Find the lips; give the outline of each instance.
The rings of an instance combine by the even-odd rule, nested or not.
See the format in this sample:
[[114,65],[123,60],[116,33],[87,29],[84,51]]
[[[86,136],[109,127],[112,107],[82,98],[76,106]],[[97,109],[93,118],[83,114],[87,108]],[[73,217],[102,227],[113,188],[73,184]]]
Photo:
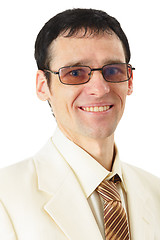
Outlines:
[[83,111],[90,112],[105,112],[109,110],[113,105],[107,105],[103,106],[91,106],[83,107],[85,106],[80,107]]

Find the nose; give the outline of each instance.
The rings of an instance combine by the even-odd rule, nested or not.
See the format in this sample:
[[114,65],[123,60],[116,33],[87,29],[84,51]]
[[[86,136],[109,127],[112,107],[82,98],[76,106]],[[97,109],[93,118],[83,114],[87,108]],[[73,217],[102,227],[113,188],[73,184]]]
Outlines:
[[95,97],[99,98],[110,92],[110,83],[109,83],[104,79],[102,74],[101,71],[93,71],[90,80],[86,85],[86,90],[87,94],[97,96]]

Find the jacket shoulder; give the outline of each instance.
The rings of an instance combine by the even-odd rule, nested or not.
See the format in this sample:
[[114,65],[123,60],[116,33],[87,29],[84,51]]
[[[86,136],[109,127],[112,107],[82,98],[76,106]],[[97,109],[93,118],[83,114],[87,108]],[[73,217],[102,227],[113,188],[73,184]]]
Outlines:
[[11,189],[13,187],[14,189],[18,188],[18,186],[22,185],[22,181],[23,182],[26,184],[30,182],[35,174],[35,167],[34,162],[32,158],[29,158],[13,165],[0,169],[0,194],[6,192],[7,189]]
[[128,176],[134,180],[132,181],[138,182],[142,185],[143,185],[145,189],[149,189],[156,194],[158,194],[160,200],[160,178],[142,169],[137,167],[123,162],[122,165],[123,171],[126,175],[127,172],[127,176]]
[[26,168],[30,168],[30,170],[33,166],[33,158],[29,158],[24,160],[14,164],[0,169],[0,178],[3,177],[7,176],[13,173],[21,172],[22,170]]

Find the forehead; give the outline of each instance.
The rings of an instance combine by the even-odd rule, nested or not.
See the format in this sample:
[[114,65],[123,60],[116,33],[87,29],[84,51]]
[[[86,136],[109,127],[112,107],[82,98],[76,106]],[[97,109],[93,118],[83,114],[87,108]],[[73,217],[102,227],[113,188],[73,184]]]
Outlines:
[[117,35],[113,33],[109,34],[107,33],[99,34],[94,36],[90,35],[84,37],[80,32],[78,35],[71,37],[60,36],[55,40],[51,44],[49,53],[50,53],[51,65],[59,67],[72,65],[78,63],[86,65],[90,65],[105,64],[112,62],[120,61],[121,62],[125,62],[125,56],[123,47],[121,42]]

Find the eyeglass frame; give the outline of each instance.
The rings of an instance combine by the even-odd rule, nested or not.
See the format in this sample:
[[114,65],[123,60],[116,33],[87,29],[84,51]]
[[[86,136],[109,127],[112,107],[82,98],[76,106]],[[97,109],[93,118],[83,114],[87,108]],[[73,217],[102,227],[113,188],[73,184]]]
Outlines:
[[[62,84],[69,85],[81,85],[86,83],[89,82],[92,76],[92,72],[95,71],[101,71],[103,77],[106,82],[113,83],[120,83],[125,82],[130,80],[132,76],[132,71],[136,69],[130,64],[128,63],[110,63],[112,64],[107,64],[100,68],[92,68],[88,66],[84,65],[81,65],[67,66],[59,68],[59,70],[57,71],[53,71],[49,69],[45,69],[42,71],[47,72],[48,72],[59,76],[59,80]],[[90,73],[88,74],[89,78],[87,81],[81,83],[75,84],[77,83],[73,84],[65,83],[61,80],[60,75],[61,68],[62,69],[66,68],[70,68],[72,67],[86,67],[90,69]],[[127,68],[131,69],[131,75],[127,80],[119,81],[110,81],[105,79],[103,72],[104,67],[111,65],[117,65],[120,64],[126,64]],[[127,72],[128,74],[128,71]]]

